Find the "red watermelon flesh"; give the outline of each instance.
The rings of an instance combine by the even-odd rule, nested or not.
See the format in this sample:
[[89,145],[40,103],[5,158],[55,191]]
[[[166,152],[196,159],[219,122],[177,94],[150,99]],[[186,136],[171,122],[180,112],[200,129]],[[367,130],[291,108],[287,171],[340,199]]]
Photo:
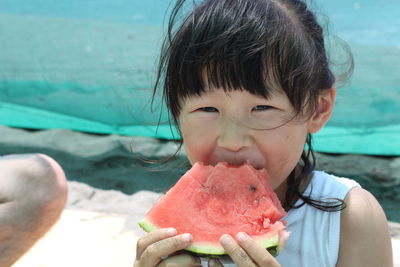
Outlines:
[[200,254],[215,255],[227,254],[218,242],[222,234],[229,234],[234,237],[239,232],[245,232],[253,238],[261,245],[266,248],[272,247],[279,252],[288,234],[285,230],[285,222],[281,220],[286,214],[274,192],[268,182],[268,175],[266,169],[256,170],[249,163],[239,166],[231,166],[226,163],[220,163],[215,166],[207,166],[196,162],[191,169],[162,197],[139,224],[143,229],[149,232],[159,228],[173,227],[177,229],[178,233],[191,233],[193,237],[193,243],[187,250]]

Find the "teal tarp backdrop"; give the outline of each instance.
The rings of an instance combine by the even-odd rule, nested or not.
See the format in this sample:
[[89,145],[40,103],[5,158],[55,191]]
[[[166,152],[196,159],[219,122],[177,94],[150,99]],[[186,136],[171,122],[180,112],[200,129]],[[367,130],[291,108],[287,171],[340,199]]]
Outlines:
[[[163,33],[163,20],[169,4],[167,0],[132,1],[124,0],[102,0],[96,1],[62,0],[58,1],[46,0],[1,0],[0,8],[0,123],[9,126],[41,129],[63,128],[100,133],[114,133],[126,135],[154,136],[161,138],[173,138],[169,125],[165,123],[157,128],[161,105],[158,98],[152,114],[150,106],[151,87],[154,81],[156,64]],[[351,47],[355,61],[355,71],[351,83],[339,89],[337,103],[332,119],[327,126],[314,137],[316,151],[338,153],[356,153],[386,155],[400,155],[400,16],[400,6],[396,0],[354,2],[345,0],[329,1],[318,1],[319,11],[331,18],[330,32],[343,38]],[[166,122],[168,118],[164,107],[160,120]]]

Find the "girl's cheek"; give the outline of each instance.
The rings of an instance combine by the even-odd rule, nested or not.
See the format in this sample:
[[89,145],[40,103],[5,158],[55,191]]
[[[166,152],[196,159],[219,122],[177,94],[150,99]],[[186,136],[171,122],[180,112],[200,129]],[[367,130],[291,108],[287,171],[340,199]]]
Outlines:
[[194,148],[187,150],[187,157],[190,162],[192,165],[196,162],[207,162],[206,158],[206,153],[204,153],[204,151],[197,149]]

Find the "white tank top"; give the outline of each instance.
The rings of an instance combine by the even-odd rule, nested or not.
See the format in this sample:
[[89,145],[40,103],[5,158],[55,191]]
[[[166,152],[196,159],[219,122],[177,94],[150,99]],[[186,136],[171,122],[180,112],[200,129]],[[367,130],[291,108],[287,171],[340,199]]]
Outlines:
[[[284,220],[287,221],[287,230],[291,232],[284,248],[277,257],[277,259],[282,267],[334,267],[338,259],[340,232],[340,212],[328,212],[317,209],[305,203],[301,208],[290,210]],[[303,194],[307,196],[311,193],[311,198],[315,200],[325,200],[329,198],[333,198],[344,199],[351,188],[361,186],[353,180],[345,178],[340,178],[321,171],[314,171],[312,180]],[[230,260],[222,259],[224,266],[236,266]],[[302,203],[299,199],[295,205]]]

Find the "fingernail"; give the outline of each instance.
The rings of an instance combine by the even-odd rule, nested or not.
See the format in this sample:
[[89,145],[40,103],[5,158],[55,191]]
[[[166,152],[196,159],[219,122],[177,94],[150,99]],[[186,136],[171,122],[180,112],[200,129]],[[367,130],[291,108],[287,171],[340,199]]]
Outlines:
[[228,235],[223,235],[220,240],[220,241],[222,245],[227,245],[232,242],[232,240],[230,236]]
[[192,238],[191,234],[187,233],[181,235],[181,240],[184,242],[189,242],[193,239]]
[[176,229],[174,228],[167,228],[166,231],[168,235],[176,235],[177,233]]
[[237,240],[241,242],[242,242],[246,241],[247,237],[247,235],[245,233],[241,232],[239,232],[236,236]]

